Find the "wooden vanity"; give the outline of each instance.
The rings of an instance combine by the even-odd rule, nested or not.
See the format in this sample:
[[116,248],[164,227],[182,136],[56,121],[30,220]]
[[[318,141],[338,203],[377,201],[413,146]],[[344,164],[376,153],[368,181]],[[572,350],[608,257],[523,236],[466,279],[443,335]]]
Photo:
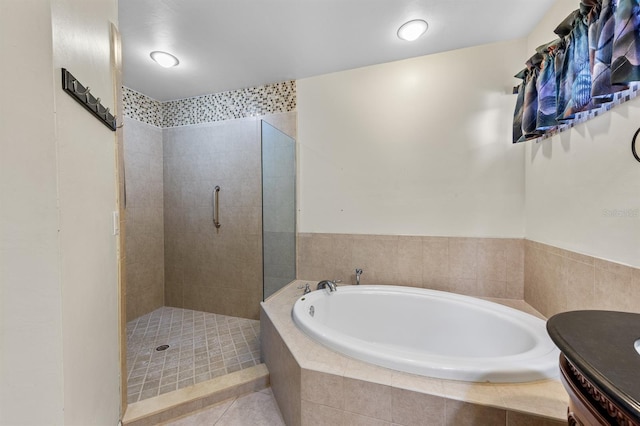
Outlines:
[[572,311],[555,315],[548,320],[547,327],[550,336],[561,351],[560,360],[561,379],[570,397],[568,412],[568,425],[611,425],[640,426],[640,355],[636,346],[640,349],[640,343],[636,344],[640,336],[640,314],[606,311]]

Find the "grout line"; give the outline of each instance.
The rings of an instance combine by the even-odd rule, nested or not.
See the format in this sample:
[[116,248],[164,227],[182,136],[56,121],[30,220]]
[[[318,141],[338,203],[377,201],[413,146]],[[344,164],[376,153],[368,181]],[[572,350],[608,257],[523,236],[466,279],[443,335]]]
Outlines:
[[232,403],[226,408],[222,414],[214,424],[213,426],[217,425],[220,421],[222,421],[231,408],[236,404],[238,397],[235,397]]

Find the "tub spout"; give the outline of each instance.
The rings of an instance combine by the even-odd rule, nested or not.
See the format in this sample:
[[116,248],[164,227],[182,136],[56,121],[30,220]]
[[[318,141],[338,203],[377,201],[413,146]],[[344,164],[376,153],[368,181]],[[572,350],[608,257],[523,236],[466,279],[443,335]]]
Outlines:
[[337,290],[336,281],[327,280],[323,280],[318,283],[317,288],[318,290],[321,289],[328,287],[330,292],[338,291]]
[[357,268],[356,270],[355,268],[356,278],[356,285],[360,285],[360,278],[363,272],[363,269],[359,268]]

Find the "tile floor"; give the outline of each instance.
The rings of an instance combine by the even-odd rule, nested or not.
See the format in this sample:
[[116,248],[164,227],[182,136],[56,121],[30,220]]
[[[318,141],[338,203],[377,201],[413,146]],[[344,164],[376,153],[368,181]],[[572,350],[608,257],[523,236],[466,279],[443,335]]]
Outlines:
[[285,426],[284,422],[270,388],[264,390],[224,401],[177,420],[164,424],[164,426],[200,426],[204,425],[217,426]]
[[[127,323],[127,345],[128,403],[132,403],[172,391],[223,375],[256,365],[260,363],[259,321],[170,307],[163,307]],[[169,345],[168,349],[161,351],[155,350],[162,345]]]

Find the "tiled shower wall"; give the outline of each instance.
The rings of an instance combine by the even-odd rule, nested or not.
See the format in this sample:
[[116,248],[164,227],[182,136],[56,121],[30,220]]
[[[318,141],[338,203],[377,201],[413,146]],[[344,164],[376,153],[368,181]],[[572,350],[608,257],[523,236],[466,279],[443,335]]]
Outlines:
[[[295,139],[296,131],[296,85],[294,80],[280,83],[166,102],[160,102],[123,86],[125,157],[127,193],[128,199],[126,248],[128,284],[127,293],[127,319],[131,320],[154,310],[164,304],[250,318],[258,318],[258,303],[262,299],[261,260],[250,255],[261,252],[261,226],[258,205],[260,198],[259,158],[259,119],[263,118]],[[208,227],[198,232],[198,226],[210,226],[211,194],[204,194],[211,179],[224,188],[221,193],[221,217],[228,218],[215,236]],[[168,222],[163,225],[164,217],[163,183],[168,193]],[[163,155],[168,155],[168,163],[164,165],[170,173],[163,177]],[[224,276],[222,284],[211,286],[212,278]],[[197,141],[185,140],[192,133],[199,135]],[[177,213],[177,206],[183,203],[188,209]],[[248,149],[247,131],[253,136]],[[163,138],[169,142],[163,154]],[[170,240],[164,242],[165,226]],[[231,179],[232,168],[239,179]],[[212,135],[213,144],[204,143]],[[212,272],[214,276],[205,277],[206,271]]]
[[[262,256],[260,150],[259,120],[255,117],[221,122],[164,129],[164,215],[165,237],[165,305],[232,316],[259,319],[259,303],[262,299]],[[219,199],[220,229],[213,227],[212,191],[216,185],[220,186]]]
[[164,237],[163,214],[163,165],[162,130],[154,126],[125,117],[124,126],[124,150],[125,162],[127,231],[125,240],[127,281],[126,296],[127,318],[132,319],[144,315],[164,305]]
[[522,299],[524,294],[524,243],[523,239],[401,236],[300,233],[298,237],[298,278],[306,280],[339,279],[346,283],[355,283],[355,268],[362,268],[364,272],[361,278],[361,284],[388,284],[421,287],[475,296]]

